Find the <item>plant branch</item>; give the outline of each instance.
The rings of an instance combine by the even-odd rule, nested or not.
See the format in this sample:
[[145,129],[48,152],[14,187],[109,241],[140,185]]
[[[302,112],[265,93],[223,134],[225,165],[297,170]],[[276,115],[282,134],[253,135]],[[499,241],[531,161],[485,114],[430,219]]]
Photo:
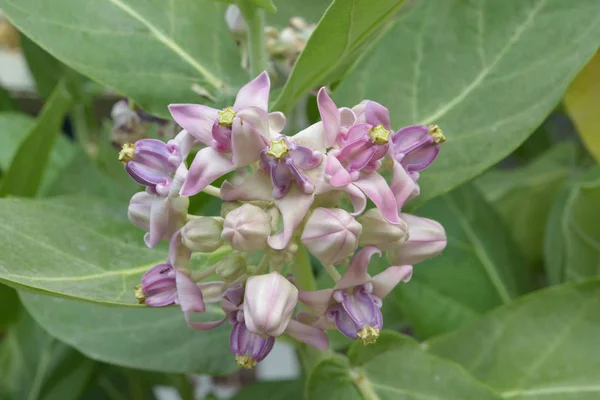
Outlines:
[[256,77],[262,72],[267,70],[267,55],[266,51],[264,27],[265,27],[265,17],[264,10],[255,6],[247,0],[238,0],[237,4],[248,26],[248,40],[250,68],[252,77]]

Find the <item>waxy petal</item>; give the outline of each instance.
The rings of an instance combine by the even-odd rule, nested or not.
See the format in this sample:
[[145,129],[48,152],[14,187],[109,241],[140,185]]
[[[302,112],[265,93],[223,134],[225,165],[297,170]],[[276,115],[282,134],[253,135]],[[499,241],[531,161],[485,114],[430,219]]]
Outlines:
[[264,71],[254,79],[246,84],[238,91],[233,108],[237,111],[249,107],[257,107],[267,111],[268,107],[270,84],[270,79],[268,73]]
[[418,185],[400,163],[394,161],[393,168],[393,174],[391,186],[390,186],[395,198],[397,209],[399,210],[411,199],[417,196],[420,192],[420,188]]
[[326,161],[326,165],[325,170],[326,178],[332,186],[342,186],[350,184],[353,181],[348,171],[344,168],[340,162],[336,157],[332,155],[328,155]]
[[400,282],[407,282],[411,279],[413,268],[409,265],[405,265],[403,266],[392,266],[383,271],[372,278],[373,290],[373,294],[382,299],[386,297]]
[[297,186],[293,186],[286,196],[275,200],[275,203],[281,213],[283,222],[283,230],[269,237],[268,242],[273,249],[280,250],[284,249],[288,244],[295,230],[303,220],[314,200],[314,194],[305,194]]
[[401,129],[393,135],[392,139],[394,151],[394,158],[403,165],[408,172],[421,171],[430,165],[436,158],[440,150],[439,145],[435,143],[433,138],[429,132],[429,127],[425,125],[416,125],[406,127]]
[[286,119],[285,115],[281,112],[271,112],[268,116],[269,122],[269,126],[270,134],[267,138],[275,137],[280,135],[284,128],[286,123]]
[[387,130],[391,130],[390,125],[390,118],[388,109],[382,105],[374,101],[370,101],[366,103],[364,111],[365,111],[366,122],[369,124],[374,126],[381,125]]
[[170,206],[168,198],[157,196],[152,200],[150,219],[150,230],[144,237],[144,241],[148,247],[153,248],[161,241],[168,231],[169,225],[169,212]]
[[371,173],[362,173],[359,178],[354,183],[358,188],[362,190],[365,194],[379,209],[384,217],[391,223],[400,223],[396,202],[396,199],[392,190],[383,177],[377,173],[373,172]]
[[194,281],[192,281],[188,275],[180,271],[176,271],[176,278],[178,302],[182,310],[185,314],[194,313],[203,313],[205,310],[205,306],[201,290]]
[[297,145],[307,147],[314,151],[318,151],[323,153],[327,147],[325,133],[324,128],[322,122],[317,122],[294,135],[291,138]]
[[176,123],[203,143],[208,146],[211,144],[212,138],[212,129],[214,122],[219,119],[218,110],[203,105],[191,104],[171,104],[168,107],[171,114]]
[[[266,137],[262,135],[268,135],[268,116],[265,112],[257,108],[247,108],[239,113],[240,118],[234,119],[232,130],[231,146],[232,156],[232,161],[237,168],[243,167],[259,160],[261,152],[268,144]],[[267,122],[261,126],[255,126],[254,123],[247,123],[244,117],[250,114],[262,115],[262,121]]]
[[206,147],[197,153],[190,167],[188,174],[181,190],[181,196],[191,196],[197,194],[218,178],[234,170],[235,166],[229,156],[219,152],[210,147]]
[[170,240],[169,247],[169,251],[168,255],[167,262],[171,265],[176,269],[181,268],[188,268],[192,252],[189,248],[184,245],[182,239],[182,231],[181,229],[174,233]]
[[321,330],[292,319],[289,323],[285,332],[286,333],[295,339],[312,346],[323,351],[329,349],[329,340],[327,335]]
[[311,291],[299,291],[298,299],[303,303],[313,310],[319,315],[323,315],[325,313],[331,302],[331,298],[334,290],[332,289],[323,289],[325,290]]
[[317,104],[322,121],[326,139],[326,146],[329,147],[333,146],[337,141],[337,137],[340,131],[341,123],[341,116],[338,108],[329,95],[326,88],[322,87],[318,92],[317,97]]
[[381,251],[373,246],[369,246],[360,250],[353,258],[347,270],[335,286],[335,289],[345,289],[365,284],[371,280],[370,276],[367,272],[368,267],[371,257],[375,254],[381,255]]
[[437,255],[443,251],[447,244],[447,238],[443,226],[436,221],[429,219],[402,213],[401,218],[408,224],[409,238],[405,243],[395,249],[388,251],[387,257],[392,263],[400,265],[413,265]]

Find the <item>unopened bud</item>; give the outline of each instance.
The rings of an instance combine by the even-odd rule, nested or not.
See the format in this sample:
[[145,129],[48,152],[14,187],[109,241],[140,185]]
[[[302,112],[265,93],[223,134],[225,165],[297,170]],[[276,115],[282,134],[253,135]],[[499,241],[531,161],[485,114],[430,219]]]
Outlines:
[[317,208],[309,218],[302,234],[301,240],[312,254],[320,260],[323,265],[330,265],[342,260],[347,257],[355,251],[358,245],[358,239],[362,231],[361,224],[356,221],[352,215],[342,209],[330,208]]
[[223,243],[221,237],[221,233],[223,229],[223,219],[219,217],[196,217],[187,223],[182,229],[183,243],[185,246],[194,251],[209,253],[216,251]]
[[289,19],[289,25],[299,31],[302,31],[308,28],[308,26],[306,22],[302,17],[296,16]]
[[401,245],[387,252],[388,258],[393,265],[413,265],[439,254],[446,247],[447,241],[446,234],[443,226],[436,221],[407,214],[400,214],[401,218],[408,224],[409,239]]
[[363,228],[359,241],[360,247],[373,246],[383,250],[399,246],[408,239],[408,227],[405,221],[401,219],[398,224],[392,224],[388,222],[377,208],[374,208],[369,210],[362,215],[358,219]]
[[234,281],[244,274],[247,270],[247,263],[245,258],[238,253],[234,253],[227,256],[219,262],[216,270],[216,274],[220,277],[226,282],[229,283]]
[[267,239],[271,232],[271,218],[265,211],[258,207],[250,204],[244,204],[244,205],[229,212],[225,218],[221,238],[225,241],[230,244],[233,249],[245,252],[250,252],[264,249],[267,245]]
[[239,202],[223,202],[221,206],[221,210],[220,214],[222,218],[225,218],[229,213],[235,209],[240,207],[243,203]]
[[263,337],[270,336],[280,336],[286,329],[298,300],[298,289],[287,279],[277,272],[274,272],[264,275],[250,277],[247,281],[244,298],[244,316],[246,325],[249,331]]
[[242,36],[246,34],[248,28],[239,8],[235,5],[231,5],[227,7],[225,14],[225,20],[230,31],[236,36]]

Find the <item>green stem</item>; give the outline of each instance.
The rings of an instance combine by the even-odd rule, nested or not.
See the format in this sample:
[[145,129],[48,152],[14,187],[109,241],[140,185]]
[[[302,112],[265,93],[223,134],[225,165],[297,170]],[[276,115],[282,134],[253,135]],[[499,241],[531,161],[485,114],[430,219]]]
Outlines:
[[334,265],[326,265],[325,268],[328,273],[335,282],[338,282],[341,278],[341,276]]
[[265,17],[264,10],[255,6],[247,0],[238,0],[237,4],[248,26],[248,39],[250,67],[252,76],[256,77],[262,72],[267,70],[267,55],[266,51],[264,27],[265,25]]
[[368,379],[361,370],[357,371],[353,371],[352,378],[354,383],[358,389],[364,400],[380,400],[380,398],[376,392],[373,389]]
[[200,271],[195,271],[191,272],[190,276],[191,278],[194,282],[198,282],[211,276],[214,274],[219,265],[218,263],[208,268],[204,269]]
[[220,188],[218,188],[212,185],[207,185],[202,191],[207,194],[215,197],[220,198]]

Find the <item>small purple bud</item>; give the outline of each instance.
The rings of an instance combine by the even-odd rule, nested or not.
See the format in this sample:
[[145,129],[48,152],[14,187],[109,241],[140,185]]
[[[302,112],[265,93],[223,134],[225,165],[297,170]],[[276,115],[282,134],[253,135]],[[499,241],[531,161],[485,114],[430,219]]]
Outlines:
[[249,204],[245,204],[240,207],[234,209],[227,214],[224,221],[224,228],[220,237],[225,241],[235,250],[246,252],[252,252],[264,249],[267,245],[267,239],[271,233],[271,216],[262,209],[256,206]]
[[309,218],[307,222],[301,237],[301,241],[313,255],[319,259],[323,265],[330,265],[340,261],[351,255],[357,248],[362,229],[361,224],[356,221],[352,215],[342,209],[330,208],[316,208]]
[[221,238],[221,233],[223,229],[223,219],[219,217],[208,217],[202,216],[200,217],[195,217],[188,222],[182,229],[182,241],[185,246],[194,251],[209,253],[216,251],[223,244],[223,240]]
[[369,210],[362,215],[358,219],[363,228],[359,243],[361,247],[374,246],[380,249],[385,250],[398,247],[404,243],[408,238],[408,227],[405,221],[401,219],[398,224],[392,224],[388,222],[377,208],[374,208]]
[[242,318],[242,321],[236,321],[233,325],[232,332],[230,338],[230,347],[236,358],[237,365],[244,368],[249,369],[253,368],[256,364],[264,359],[270,352],[274,346],[275,338],[271,336],[265,338],[253,333],[249,331]]
[[[141,290],[145,297],[145,304],[149,306],[158,307],[166,306],[174,304],[177,302],[176,272],[170,264],[158,264],[143,275],[141,279]],[[136,290],[136,297],[138,296],[138,292]]]
[[397,161],[410,173],[423,170],[433,162],[439,153],[439,144],[443,143],[446,139],[441,129],[436,125],[417,125],[405,127],[401,129],[393,135],[392,139],[393,147],[393,158]]
[[271,272],[269,274],[251,277],[247,280],[244,298],[244,314],[246,325],[251,332],[264,337],[269,336],[280,336],[286,329],[298,300],[298,290],[290,281],[277,272]]
[[402,213],[401,217],[408,225],[409,239],[398,248],[390,249],[387,253],[388,258],[392,264],[401,265],[413,265],[437,255],[443,251],[447,244],[447,238],[443,226],[436,221]]

